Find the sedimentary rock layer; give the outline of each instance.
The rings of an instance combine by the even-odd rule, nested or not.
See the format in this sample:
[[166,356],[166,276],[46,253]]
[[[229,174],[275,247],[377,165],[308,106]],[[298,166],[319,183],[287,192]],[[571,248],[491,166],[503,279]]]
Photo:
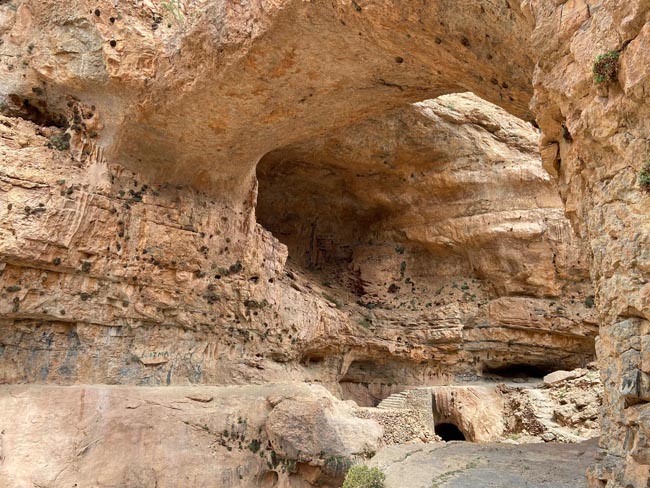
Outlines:
[[534,65],[526,47],[530,26],[515,4],[450,0],[426,3],[371,1],[304,2],[300,0],[262,1],[238,5],[227,2],[174,0],[99,5],[88,0],[58,1],[23,0],[3,5],[0,32],[3,37],[0,91],[20,102],[27,98],[31,107],[44,107],[55,112],[64,110],[68,94],[101,108],[105,130],[97,136],[109,155],[131,168],[176,184],[190,184],[218,194],[228,189],[228,198],[240,203],[253,184],[256,161],[270,150],[395,107],[453,92],[470,91],[510,109],[513,113],[530,118],[527,104],[532,93],[530,81]]
[[[313,147],[330,133],[382,118],[384,111],[452,92],[471,91],[529,120],[527,105],[534,89],[532,109],[542,130],[542,152],[546,169],[556,175],[566,210],[578,237],[588,244],[599,316],[603,323],[599,345],[606,388],[603,447],[608,454],[593,475],[594,486],[644,486],[650,476],[648,330],[646,241],[648,196],[637,180],[648,159],[648,1],[526,0],[519,6],[506,1],[377,2],[373,1],[307,2],[293,0],[239,4],[206,1],[101,5],[81,0],[68,2],[27,0],[0,3],[0,98],[2,121],[2,366],[3,382],[40,381],[160,384],[180,382],[248,382],[290,377],[322,380],[337,392],[372,402],[405,384],[436,381],[450,373],[504,372],[514,356],[581,362],[590,355],[594,320],[581,304],[593,303],[579,273],[566,273],[582,255],[579,251],[556,255],[554,241],[571,240],[558,211],[550,228],[529,201],[512,215],[499,208],[500,221],[487,219],[480,208],[468,214],[440,206],[441,220],[426,212],[433,201],[399,199],[403,209],[391,215],[365,186],[350,194],[348,208],[379,209],[372,228],[350,227],[342,245],[354,244],[356,263],[383,263],[388,255],[374,244],[357,245],[371,230],[394,252],[388,267],[357,266],[364,294],[400,294],[443,287],[448,299],[412,303],[398,298],[402,312],[363,299],[349,283],[318,284],[302,260],[285,273],[286,248],[255,223],[256,168],[298,155],[323,166]],[[452,124],[458,110],[419,108],[394,120],[417,121],[434,117]],[[617,58],[614,75],[595,84],[592,69],[597,55],[609,53]],[[437,255],[450,281],[439,284],[417,268]],[[535,256],[536,268],[522,266],[509,249]],[[492,145],[501,137],[479,118],[474,120]],[[524,208],[530,221],[521,228],[515,221]],[[547,236],[529,248],[522,244],[529,236]],[[513,232],[506,250],[491,246]],[[460,179],[446,177],[450,189],[461,191]],[[512,192],[505,197],[495,190],[496,199],[517,202]],[[367,387],[370,370],[382,379]],[[329,148],[331,166],[341,156]],[[469,262],[471,271],[451,276]],[[421,209],[409,216],[403,205]],[[308,179],[328,185],[313,173]],[[550,208],[545,198],[537,207]]]
[[[560,203],[534,152],[535,129],[475,97],[461,96],[413,106],[344,130],[349,140],[338,134],[271,154],[261,164],[258,215],[290,247],[290,270],[284,269],[288,249],[255,222],[255,216],[186,187],[150,184],[140,176],[108,162],[94,142],[76,134],[69,150],[56,147],[63,130],[41,127],[18,118],[3,118],[3,210],[2,377],[5,382],[40,381],[137,384],[238,383],[269,381],[288,377],[322,381],[344,396],[370,406],[403,386],[445,382],[459,373],[484,374],[522,363],[538,367],[541,375],[554,368],[580,366],[592,358],[595,323],[591,315],[583,254],[559,208]],[[348,205],[345,213],[322,212],[318,203]],[[312,218],[320,222],[311,242],[305,235]],[[309,245],[330,242],[309,261]],[[368,153],[354,151],[352,140],[366,140]],[[380,202],[386,195],[396,200],[397,211]],[[335,174],[332,180],[315,181],[321,170]],[[287,171],[298,160],[306,162],[303,170]]]

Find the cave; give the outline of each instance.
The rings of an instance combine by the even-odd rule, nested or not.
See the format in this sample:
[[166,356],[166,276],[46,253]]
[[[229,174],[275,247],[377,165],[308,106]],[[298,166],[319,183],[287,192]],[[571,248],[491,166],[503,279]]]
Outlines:
[[556,366],[553,366],[544,364],[540,365],[530,364],[508,363],[510,364],[484,365],[482,372],[482,376],[497,376],[504,379],[531,379],[538,380],[558,369]]
[[[348,316],[353,335],[379,335],[383,330],[399,348],[420,342],[419,333],[409,331],[426,329],[430,314],[444,315],[458,304],[469,310],[460,319],[474,325],[454,341],[472,343],[471,357],[453,359],[461,352],[440,339],[443,361],[479,365],[489,357],[493,363],[482,372],[487,375],[542,377],[545,366],[524,366],[540,357],[568,370],[593,360],[596,324],[586,325],[576,334],[554,336],[554,332],[504,327],[492,315],[507,315],[512,307],[525,311],[518,320],[530,321],[542,304],[531,299],[557,303],[552,314],[572,298],[551,298],[589,278],[582,261],[572,263],[571,276],[555,266],[561,253],[579,256],[579,252],[559,247],[552,231],[539,235],[535,229],[550,227],[563,235],[572,231],[565,217],[557,211],[538,213],[539,201],[558,211],[563,206],[556,189],[542,167],[538,146],[539,132],[535,127],[470,93],[460,93],[392,109],[356,123],[274,149],[263,156],[255,169],[258,182],[256,220],[288,249],[287,272],[300,275],[319,299]],[[369,405],[381,400],[379,391],[367,395],[369,388],[392,383],[378,376],[361,381],[338,378],[345,397]],[[504,345],[495,352],[492,329],[500,327]],[[430,340],[425,347],[437,358],[438,340]],[[497,363],[496,356],[512,362],[512,369]],[[543,272],[531,273],[529,263],[538,263]],[[508,133],[508,138],[494,136],[495,132]],[[417,371],[424,361],[410,365]],[[476,120],[475,113],[490,114]],[[494,146],[486,151],[485,140]],[[520,140],[514,148],[509,140]]]
[[[645,379],[648,349],[627,342],[648,343],[647,256],[650,166],[648,162],[650,5],[646,2],[511,1],[443,2],[294,1],[264,2],[119,2],[98,8],[22,0],[1,3],[0,105],[3,245],[0,384],[69,385],[223,385],[288,381],[326,384],[336,395],[374,404],[382,396],[372,389],[427,383],[420,370],[434,364],[444,381],[541,378],[556,367],[567,369],[593,361],[596,334],[604,389],[601,453],[589,477],[609,486],[646,486],[650,469],[645,403],[650,397]],[[403,359],[414,374],[391,377],[375,366],[382,357]],[[49,340],[70,322],[84,332],[84,347]],[[504,114],[457,97],[463,91],[472,91],[514,116]],[[122,440],[88,463],[97,466],[130,449]],[[471,442],[476,436],[464,415],[437,420],[458,425]],[[51,389],[45,409],[75,410]],[[161,484],[175,484],[165,474],[134,458],[143,477],[159,472]],[[12,426],[29,426],[19,405],[10,409]],[[83,102],[97,114],[93,123],[73,111]],[[106,470],[108,484],[124,474],[119,466]],[[160,443],[161,435],[146,442],[176,450],[176,442]],[[370,373],[360,361],[348,371],[347,362],[363,354]],[[23,456],[13,473],[22,474],[31,461]],[[326,353],[300,364],[306,350]],[[19,433],[17,439],[40,439],[36,432]],[[194,472],[219,479],[203,465]],[[45,461],[47,471],[70,474]],[[533,119],[535,130],[518,130]],[[293,281],[294,268],[305,273]]]
[[337,166],[337,161],[322,161],[317,154],[311,152],[310,142],[306,141],[305,146],[289,147],[269,153],[259,163],[257,169],[259,188],[256,216],[258,221],[289,249],[289,264],[306,273],[329,288],[340,287],[356,296],[364,295],[364,287],[358,275],[351,269],[358,249],[372,240],[372,226],[381,221],[385,211],[368,202],[355,185],[354,176],[347,170]]
[[440,423],[435,426],[435,433],[444,441],[466,441],[465,435],[462,432],[455,424],[451,423]]
[[[443,175],[478,159],[485,159],[476,141],[466,142],[456,126],[442,126],[440,114],[451,102],[444,99],[423,101],[422,106],[410,105],[387,111],[364,122],[330,132],[318,138],[304,140],[267,153],[257,165],[258,194],[256,210],[257,221],[289,248],[289,264],[309,274],[336,294],[343,291],[342,302],[385,303],[399,302],[430,285],[430,295],[440,286],[434,280],[454,274],[473,275],[472,267],[462,246],[441,245],[409,236],[405,226],[427,225],[440,220],[438,204],[450,209],[463,196],[465,181],[440,181]],[[449,149],[448,138],[469,146],[464,157],[456,157]],[[468,191],[475,192],[477,198],[489,198],[492,184],[482,186],[472,182]],[[471,94],[463,94],[462,103],[478,106],[486,102]],[[414,199],[423,204],[414,206]]]

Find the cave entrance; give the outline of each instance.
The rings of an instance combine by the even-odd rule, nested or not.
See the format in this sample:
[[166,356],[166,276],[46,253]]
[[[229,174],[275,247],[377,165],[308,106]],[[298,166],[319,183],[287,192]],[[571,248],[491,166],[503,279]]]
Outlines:
[[289,248],[289,264],[312,274],[320,274],[321,283],[339,282],[353,260],[354,250],[363,242],[367,242],[367,228],[379,218],[368,210],[364,201],[350,189],[352,177],[349,172],[335,167],[335,162],[319,160],[311,151],[317,151],[309,146],[309,142],[305,142],[303,147],[288,147],[268,154],[262,158],[257,168],[259,187],[256,215],[259,223]]
[[484,376],[493,377],[495,376],[504,379],[517,379],[524,380],[528,379],[537,380],[541,380],[543,377],[556,370],[556,368],[549,365],[517,364],[499,364],[493,365],[487,364],[483,366],[482,375]]
[[444,441],[466,441],[465,435],[462,432],[455,424],[451,423],[440,423],[435,426],[435,433]]
[[[427,229],[465,218],[467,194],[498,209],[509,209],[508,204],[492,201],[495,187],[506,183],[498,177],[486,184],[464,176],[470,167],[473,174],[485,166],[504,165],[500,158],[494,159],[478,141],[493,134],[496,128],[446,122],[451,111],[459,115],[498,109],[470,93],[447,96],[401,107],[316,137],[278,148],[264,155],[257,165],[258,192],[256,210],[256,220],[288,248],[290,270],[304,272],[321,287],[323,293],[342,305],[355,303],[368,308],[422,310],[444,305],[445,300],[457,299],[449,287],[455,286],[460,299],[478,302],[487,290],[464,282],[481,272],[473,263],[484,262],[484,258],[469,260],[466,242],[453,242],[444,235],[431,236]],[[494,247],[489,243],[474,250],[477,254]],[[532,127],[522,129],[533,140],[536,136]],[[503,112],[504,121],[522,122]],[[510,262],[502,264],[512,274]],[[461,283],[456,285],[455,278],[463,276]],[[509,165],[519,165],[517,157]],[[505,145],[503,153],[513,150]]]

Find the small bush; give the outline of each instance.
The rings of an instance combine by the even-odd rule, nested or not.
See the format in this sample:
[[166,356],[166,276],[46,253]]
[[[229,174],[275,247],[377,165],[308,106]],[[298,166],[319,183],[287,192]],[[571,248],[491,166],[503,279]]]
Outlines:
[[617,79],[618,71],[618,61],[620,54],[618,51],[611,51],[597,56],[592,68],[595,83],[612,82]]
[[638,178],[639,183],[642,188],[646,191],[650,191],[650,161],[647,161],[644,165],[639,173]]
[[376,467],[370,468],[365,465],[355,465],[349,469],[345,478],[342,488],[383,488],[384,486],[385,476],[383,472]]
[[49,139],[50,143],[50,147],[56,148],[60,151],[64,151],[70,149],[70,134],[66,133],[60,135],[52,135]]

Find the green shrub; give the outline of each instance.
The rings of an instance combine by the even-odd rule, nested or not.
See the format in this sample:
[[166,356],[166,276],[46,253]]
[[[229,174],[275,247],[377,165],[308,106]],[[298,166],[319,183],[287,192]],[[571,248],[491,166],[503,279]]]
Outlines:
[[63,134],[59,134],[50,136],[49,140],[50,142],[50,146],[59,150],[60,151],[64,151],[70,149],[70,134],[65,133]]
[[610,51],[606,53],[598,55],[595,60],[592,69],[594,76],[594,81],[599,84],[605,82],[612,82],[617,79],[618,71],[618,61],[620,54],[618,51]]
[[341,488],[383,488],[385,479],[384,473],[376,467],[370,468],[365,465],[355,465],[349,469],[344,482]]
[[166,10],[171,14],[175,21],[179,26],[183,25],[185,18],[182,11],[181,4],[180,0],[170,0],[166,1],[163,1],[161,5]]
[[638,178],[639,183],[642,188],[646,191],[650,191],[650,161],[647,161],[644,165],[639,173]]

